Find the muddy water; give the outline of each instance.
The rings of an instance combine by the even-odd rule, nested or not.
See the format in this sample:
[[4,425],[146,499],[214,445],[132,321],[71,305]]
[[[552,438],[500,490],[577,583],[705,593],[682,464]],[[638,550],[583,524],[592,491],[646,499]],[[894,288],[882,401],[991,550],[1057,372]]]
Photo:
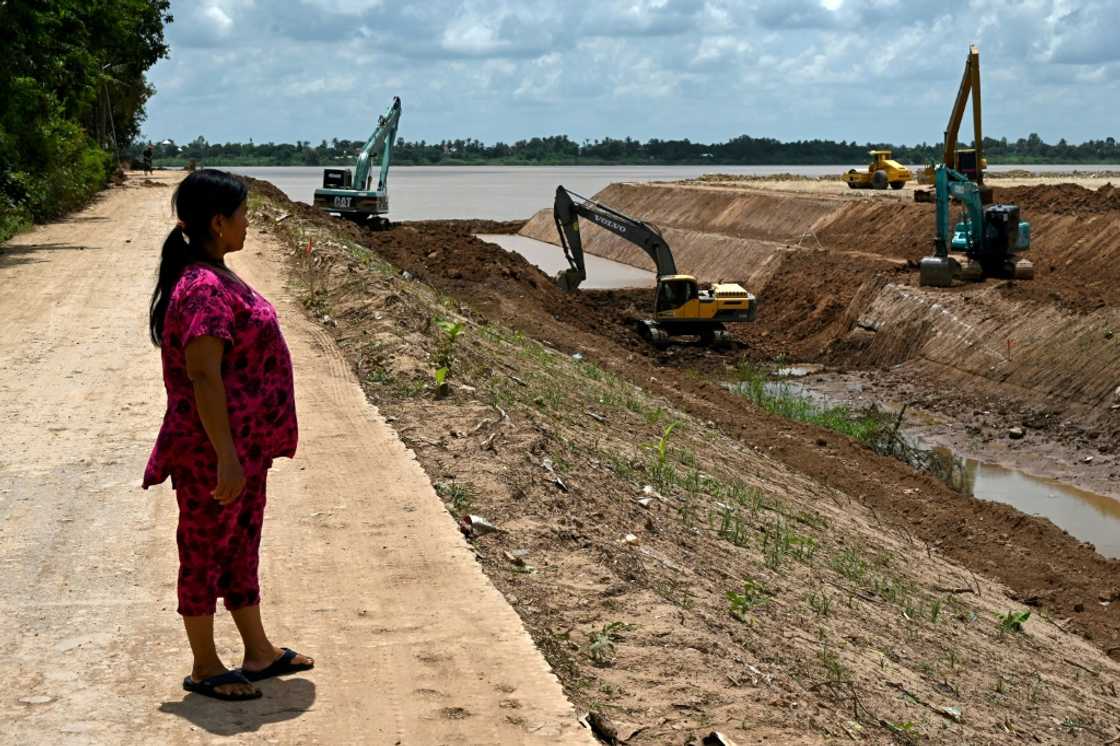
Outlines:
[[[552,205],[556,186],[560,184],[578,193],[590,196],[614,182],[672,181],[697,177],[709,172],[750,175],[789,173],[811,176],[842,173],[846,166],[547,166],[454,166],[397,166],[390,170],[390,217],[394,220],[446,219],[487,219],[502,220],[527,219],[539,210]],[[294,200],[311,203],[314,190],[322,185],[322,167],[230,167],[231,171],[270,181]]]
[[[1120,557],[1120,501],[1077,488],[1057,481],[967,458],[964,462],[962,490],[978,498],[1008,504],[1025,513],[1044,517],[1080,540],[1092,543],[1101,555],[1111,558]],[[947,450],[939,449],[946,456],[951,455]]]
[[[641,270],[632,266],[585,254],[587,277],[580,288],[598,289],[648,287],[653,288],[656,284],[656,276],[654,272]],[[551,276],[570,267],[561,248],[555,245],[518,235],[498,235],[484,234],[477,236],[482,240],[497,244],[506,250],[516,252]]]
[[[1120,500],[1076,487],[1051,478],[1036,476],[1023,471],[971,458],[964,458],[944,447],[934,447],[919,435],[907,433],[904,426],[902,435],[914,447],[935,452],[947,463],[954,461],[962,467],[954,470],[951,487],[980,499],[1008,504],[1024,513],[1046,518],[1079,540],[1092,543],[1100,555],[1111,558],[1120,558]],[[852,405],[852,403],[814,389],[810,385],[788,380],[818,372],[821,367],[809,364],[786,367],[775,372],[783,379],[765,383],[765,390],[773,396],[794,396],[807,399],[821,406]]]
[[[783,165],[751,166],[710,166],[394,166],[390,173],[390,217],[395,220],[444,219],[527,219],[540,209],[551,205],[556,186],[561,184],[588,197],[614,182],[670,181],[693,178],[712,172],[743,175],[762,175],[784,173],[811,176],[840,174],[854,166],[830,165],[793,166]],[[311,203],[314,190],[322,184],[322,167],[229,167],[230,171],[270,181],[294,200]],[[993,166],[988,170],[997,171],[1019,168],[1037,172],[1081,170],[1086,171],[1110,167],[1049,165],[1026,165],[1022,166]],[[867,165],[855,164],[858,169]]]

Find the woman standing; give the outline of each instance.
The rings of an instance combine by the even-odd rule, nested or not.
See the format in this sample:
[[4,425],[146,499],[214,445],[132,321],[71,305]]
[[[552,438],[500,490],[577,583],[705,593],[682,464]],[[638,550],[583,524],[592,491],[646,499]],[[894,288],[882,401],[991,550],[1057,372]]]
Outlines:
[[[242,249],[248,224],[245,183],[225,172],[205,168],[186,176],[172,198],[179,221],[164,242],[158,278],[150,306],[150,337],[161,350],[168,409],[144,475],[144,489],[171,477],[179,508],[177,539],[179,554],[178,603],[194,658],[192,673],[183,682],[184,689],[219,699],[238,700],[262,696],[252,681],[313,668],[312,659],[272,644],[264,630],[259,612],[258,555],[265,502],[266,475],[274,457],[293,457],[298,439],[291,362],[273,306],[225,266],[225,255]],[[213,620],[218,596],[223,598],[245,643],[242,668],[227,670],[215,650]]]

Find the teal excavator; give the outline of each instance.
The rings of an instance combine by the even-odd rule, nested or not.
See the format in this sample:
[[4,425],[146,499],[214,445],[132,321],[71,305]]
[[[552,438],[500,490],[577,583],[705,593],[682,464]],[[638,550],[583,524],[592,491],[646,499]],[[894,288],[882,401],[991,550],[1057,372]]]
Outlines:
[[[962,79],[944,137],[943,162],[930,165],[919,179],[935,184],[933,191],[915,190],[915,201],[935,203],[936,231],[933,254],[922,259],[919,266],[921,286],[948,287],[954,280],[975,281],[990,277],[1029,279],[1033,278],[1033,264],[1018,255],[1030,249],[1030,224],[1020,220],[1019,206],[1012,204],[993,204],[993,190],[984,184],[983,136],[982,132],[979,52],[975,45],[970,45]],[[958,148],[958,134],[971,96],[975,147],[970,149]],[[960,221],[950,231],[951,209],[953,203],[961,204]]]
[[[1028,260],[1015,256],[1030,249],[1030,224],[1021,220],[1018,206],[1011,204],[982,204],[982,186],[965,175],[942,164],[935,166],[936,235],[934,239],[934,254],[923,258],[919,264],[920,285],[947,288],[955,280],[979,280],[985,277],[1008,277],[1016,279],[1032,279],[1034,266]],[[950,234],[951,206],[954,201],[961,205],[960,219]]]
[[[395,141],[401,112],[401,102],[399,97],[394,97],[393,102],[384,115],[379,117],[377,127],[360,152],[354,170],[326,168],[323,174],[323,187],[315,190],[313,205],[325,211],[361,223],[372,223],[377,227],[388,227],[388,174],[391,162],[392,148]],[[376,153],[380,153],[380,167],[376,189],[372,188],[371,160]]]

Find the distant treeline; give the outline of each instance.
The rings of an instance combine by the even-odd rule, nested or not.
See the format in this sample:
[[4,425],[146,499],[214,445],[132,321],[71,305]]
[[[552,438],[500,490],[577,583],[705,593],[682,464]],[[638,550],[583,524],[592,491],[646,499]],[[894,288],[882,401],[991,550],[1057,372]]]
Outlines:
[[[867,160],[869,149],[890,149],[899,161],[918,164],[939,159],[941,144],[911,146],[824,140],[783,141],[741,135],[723,143],[707,144],[683,140],[652,139],[643,142],[629,138],[576,142],[563,135],[489,144],[473,139],[446,140],[436,143],[399,139],[394,148],[393,163],[403,165],[456,165],[479,164],[516,165],[798,165],[859,164]],[[308,166],[350,164],[365,141],[331,139],[314,146],[310,142],[282,143],[236,143],[212,144],[200,137],[182,147],[169,140],[155,146],[157,164],[171,165],[193,160],[211,165]],[[991,164],[1040,163],[1120,163],[1120,146],[1113,137],[1072,145],[1063,139],[1055,144],[1045,143],[1034,133],[1017,140],[984,138],[985,154]],[[139,157],[143,144],[133,145],[132,156]]]
[[34,221],[43,222],[82,205],[107,182],[117,164],[116,156],[138,135],[146,101],[154,91],[145,78],[145,71],[168,52],[163,35],[164,23],[170,21],[169,0],[0,0],[0,141],[0,241]]

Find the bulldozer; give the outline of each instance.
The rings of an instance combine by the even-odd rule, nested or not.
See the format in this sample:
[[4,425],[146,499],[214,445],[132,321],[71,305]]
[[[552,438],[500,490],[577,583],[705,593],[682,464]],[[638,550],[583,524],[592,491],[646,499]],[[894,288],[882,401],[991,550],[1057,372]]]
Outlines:
[[570,191],[561,185],[556,188],[553,215],[565,256],[570,266],[555,277],[556,282],[564,291],[575,291],[587,276],[579,224],[580,216],[641,248],[654,262],[658,274],[653,316],[634,320],[635,329],[642,338],[659,349],[668,346],[675,336],[697,336],[702,344],[713,347],[727,346],[733,339],[723,324],[754,321],[757,305],[755,296],[736,283],[717,283],[703,290],[694,276],[678,273],[671,250],[656,226],[628,216],[605,205]]
[[[314,206],[326,212],[360,223],[369,223],[378,228],[388,227],[387,213],[389,208],[388,177],[392,154],[392,146],[395,140],[401,113],[401,102],[399,97],[395,97],[385,114],[378,119],[378,125],[359,153],[354,170],[333,168],[323,169],[323,187],[315,190],[313,200]],[[380,167],[376,188],[373,188],[371,162],[374,153],[380,155]]]
[[902,189],[906,182],[914,178],[912,172],[907,168],[891,158],[892,153],[888,150],[872,150],[868,153],[873,158],[866,171],[851,169],[842,176],[849,188],[858,189],[885,189],[889,187],[896,190]]

